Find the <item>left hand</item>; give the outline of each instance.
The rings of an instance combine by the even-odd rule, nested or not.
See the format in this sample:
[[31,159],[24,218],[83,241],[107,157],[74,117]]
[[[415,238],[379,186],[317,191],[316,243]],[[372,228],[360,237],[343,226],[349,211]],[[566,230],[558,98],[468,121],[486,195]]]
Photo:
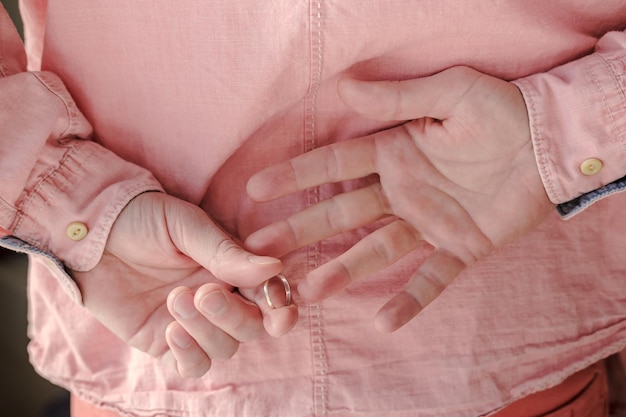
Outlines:
[[525,104],[520,92],[513,84],[464,67],[456,67],[429,77],[399,82],[364,82],[344,78],[339,85],[339,94],[347,105],[365,116],[382,120],[410,120],[400,126],[364,137],[326,146],[271,167],[253,176],[248,183],[248,193],[256,201],[266,201],[321,184],[359,178],[378,173],[378,182],[355,191],[338,195],[255,232],[244,242],[248,250],[277,257],[298,248],[342,232],[367,225],[387,216],[395,216],[393,221],[368,235],[342,255],[309,273],[299,286],[300,295],[312,301],[322,300],[350,284],[388,266],[426,242],[434,250],[408,282],[405,288],[381,309],[376,318],[376,327],[382,331],[393,331],[406,323],[441,293],[463,269],[505,244],[521,236],[539,224],[554,208],[543,187],[535,160]]
[[101,259],[95,268],[87,272],[72,271],[72,275],[80,287],[85,307],[105,326],[127,344],[162,360],[185,377],[199,377],[207,373],[215,359],[227,359],[234,355],[241,343],[253,341],[266,332],[277,337],[291,330],[297,319],[298,311],[295,305],[272,309],[266,303],[261,283],[281,272],[283,266],[279,259],[257,256],[241,248],[237,240],[228,234],[201,209],[193,204],[163,193],[148,192],[137,196],[123,209],[114,223]]

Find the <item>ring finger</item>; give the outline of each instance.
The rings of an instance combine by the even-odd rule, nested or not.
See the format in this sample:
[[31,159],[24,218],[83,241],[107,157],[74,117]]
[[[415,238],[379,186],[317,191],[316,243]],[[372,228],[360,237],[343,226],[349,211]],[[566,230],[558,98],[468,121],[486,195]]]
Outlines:
[[298,286],[299,293],[306,299],[313,302],[319,301],[337,292],[351,284],[391,265],[401,258],[419,247],[423,242],[421,235],[406,222],[398,219],[369,234],[347,251],[335,259],[310,272]]

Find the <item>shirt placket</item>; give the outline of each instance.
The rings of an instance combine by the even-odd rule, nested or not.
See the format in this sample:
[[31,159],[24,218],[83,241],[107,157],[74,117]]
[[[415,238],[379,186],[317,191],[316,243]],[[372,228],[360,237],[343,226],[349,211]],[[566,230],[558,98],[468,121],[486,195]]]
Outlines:
[[[322,0],[310,0],[309,7],[309,40],[310,56],[309,89],[305,99],[304,118],[304,142],[303,151],[308,152],[318,147],[316,125],[318,93],[321,81],[324,61],[323,26],[323,9]],[[322,306],[318,304],[310,304],[308,308],[309,315],[313,381],[313,413],[315,417],[327,415],[328,394],[327,373],[328,366],[325,341],[324,337],[323,312]],[[318,267],[321,263],[321,243],[316,243],[307,247],[307,270],[310,271]],[[312,206],[320,201],[320,192],[319,187],[313,187],[306,191],[307,206]]]

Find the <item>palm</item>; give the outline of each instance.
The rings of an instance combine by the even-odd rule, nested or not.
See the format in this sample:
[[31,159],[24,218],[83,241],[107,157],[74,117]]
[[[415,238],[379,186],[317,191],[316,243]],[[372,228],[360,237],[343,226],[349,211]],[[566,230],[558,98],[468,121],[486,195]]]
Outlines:
[[[452,236],[458,239],[458,229],[454,235],[444,233],[435,223],[430,231],[424,226],[435,222],[427,220],[441,218],[471,232],[474,226],[496,247],[516,238],[541,221],[552,209],[543,189],[535,163],[527,120],[517,115],[526,113],[523,100],[513,85],[490,77],[480,76],[477,81],[468,84],[467,90],[452,110],[454,115],[441,122],[431,118],[423,118],[409,122],[399,129],[390,142],[388,135],[381,134],[377,146],[377,169],[382,187],[394,213],[417,227],[428,241],[437,246],[447,246],[441,239]],[[468,239],[466,253],[478,255],[489,252],[488,248],[471,246],[478,245],[479,239]],[[487,122],[485,115],[500,115]],[[431,207],[432,211],[414,209]],[[511,210],[522,206],[525,210]]]

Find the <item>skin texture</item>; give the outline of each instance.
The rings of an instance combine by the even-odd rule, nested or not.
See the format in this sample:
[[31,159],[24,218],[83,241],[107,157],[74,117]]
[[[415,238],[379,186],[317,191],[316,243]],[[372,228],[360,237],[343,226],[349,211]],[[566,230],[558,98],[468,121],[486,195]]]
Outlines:
[[288,331],[297,322],[297,309],[294,305],[271,310],[265,300],[260,284],[282,271],[280,259],[258,256],[242,249],[238,243],[213,223],[206,213],[196,206],[162,193],[144,193],[131,201],[114,223],[102,259],[92,271],[72,273],[82,292],[85,306],[106,326],[125,342],[153,356],[161,358],[185,377],[200,377],[209,370],[212,360],[230,358],[236,351],[240,343],[254,340],[266,331],[273,336],[278,336]]
[[343,254],[308,274],[298,287],[301,296],[311,301],[323,300],[375,271],[383,269],[422,245],[431,245],[432,253],[407,282],[404,289],[380,309],[374,323],[381,332],[394,331],[409,321],[432,301],[467,267],[506,243],[520,237],[538,225],[554,208],[543,187],[534,157],[526,107],[521,94],[514,85],[465,67],[455,67],[429,77],[399,82],[365,82],[349,79],[340,80],[338,91],[344,102],[355,111],[369,118],[388,121],[407,121],[397,127],[368,136],[326,146],[271,167],[255,175],[248,181],[247,192],[256,201],[269,201],[309,187],[377,174],[378,181],[358,190],[338,195],[255,232],[246,239],[245,247],[254,252],[279,257],[293,250],[342,232],[364,226],[383,218],[391,218],[387,224],[368,235]]

